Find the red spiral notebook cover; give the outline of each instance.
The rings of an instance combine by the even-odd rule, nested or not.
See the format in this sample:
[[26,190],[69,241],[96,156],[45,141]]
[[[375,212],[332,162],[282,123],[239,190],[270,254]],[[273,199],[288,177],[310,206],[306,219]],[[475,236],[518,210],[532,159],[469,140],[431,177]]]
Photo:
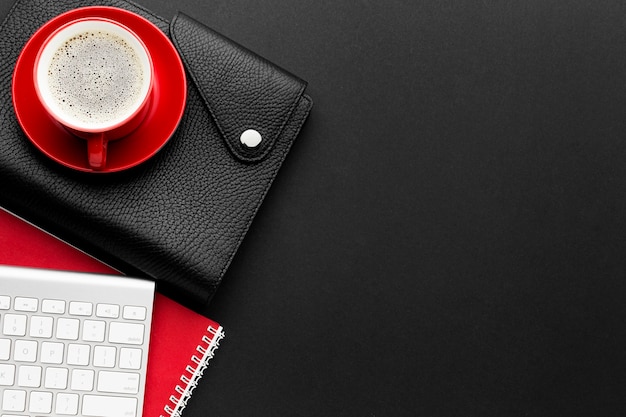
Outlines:
[[[143,415],[145,417],[180,416],[192,392],[223,336],[223,329],[218,323],[192,311],[161,294],[157,293],[155,298]],[[100,273],[117,274],[115,270],[5,211],[0,208],[0,264]]]

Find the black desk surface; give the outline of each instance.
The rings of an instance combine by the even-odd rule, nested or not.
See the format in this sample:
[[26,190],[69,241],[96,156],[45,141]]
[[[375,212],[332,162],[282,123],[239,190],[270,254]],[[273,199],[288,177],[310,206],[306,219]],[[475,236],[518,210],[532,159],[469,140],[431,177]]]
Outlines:
[[[315,107],[207,313],[226,327],[227,336],[190,403],[184,416],[609,416],[626,414],[626,81],[626,4],[620,1],[595,2],[538,0],[493,2],[448,0],[363,1],[137,0],[167,19],[179,9],[309,81]],[[4,17],[12,2],[3,2],[0,9]]]

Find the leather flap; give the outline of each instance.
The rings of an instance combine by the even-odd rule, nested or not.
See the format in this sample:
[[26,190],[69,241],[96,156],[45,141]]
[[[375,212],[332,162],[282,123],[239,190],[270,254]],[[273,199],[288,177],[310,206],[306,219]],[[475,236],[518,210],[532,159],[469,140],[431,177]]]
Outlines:
[[[178,13],[172,21],[170,27],[172,39],[193,81],[199,90],[216,124],[232,153],[241,160],[247,162],[255,162],[261,160],[271,151],[277,138],[292,114],[306,87],[305,82],[245,48],[226,38],[204,25],[182,13]],[[261,140],[256,146],[242,143],[242,133],[251,129],[259,132]]]

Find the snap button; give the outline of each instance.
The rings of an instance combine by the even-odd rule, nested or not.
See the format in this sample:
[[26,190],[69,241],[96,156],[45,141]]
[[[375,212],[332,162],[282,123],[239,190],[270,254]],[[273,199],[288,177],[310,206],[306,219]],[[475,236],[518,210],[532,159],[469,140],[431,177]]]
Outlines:
[[261,134],[257,131],[253,129],[248,129],[241,134],[240,139],[241,143],[246,146],[252,148],[257,147],[261,143],[262,139]]

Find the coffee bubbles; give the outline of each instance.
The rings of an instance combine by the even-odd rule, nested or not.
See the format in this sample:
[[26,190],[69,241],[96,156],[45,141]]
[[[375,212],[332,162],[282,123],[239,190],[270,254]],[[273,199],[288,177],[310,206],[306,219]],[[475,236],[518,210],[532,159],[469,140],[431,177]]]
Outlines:
[[107,124],[125,117],[142,97],[142,87],[145,83],[146,74],[136,50],[128,44],[126,40],[114,33],[104,30],[87,30],[70,38],[60,45],[53,55],[48,68],[47,79],[50,96],[56,103],[57,108],[69,118],[83,124]]

